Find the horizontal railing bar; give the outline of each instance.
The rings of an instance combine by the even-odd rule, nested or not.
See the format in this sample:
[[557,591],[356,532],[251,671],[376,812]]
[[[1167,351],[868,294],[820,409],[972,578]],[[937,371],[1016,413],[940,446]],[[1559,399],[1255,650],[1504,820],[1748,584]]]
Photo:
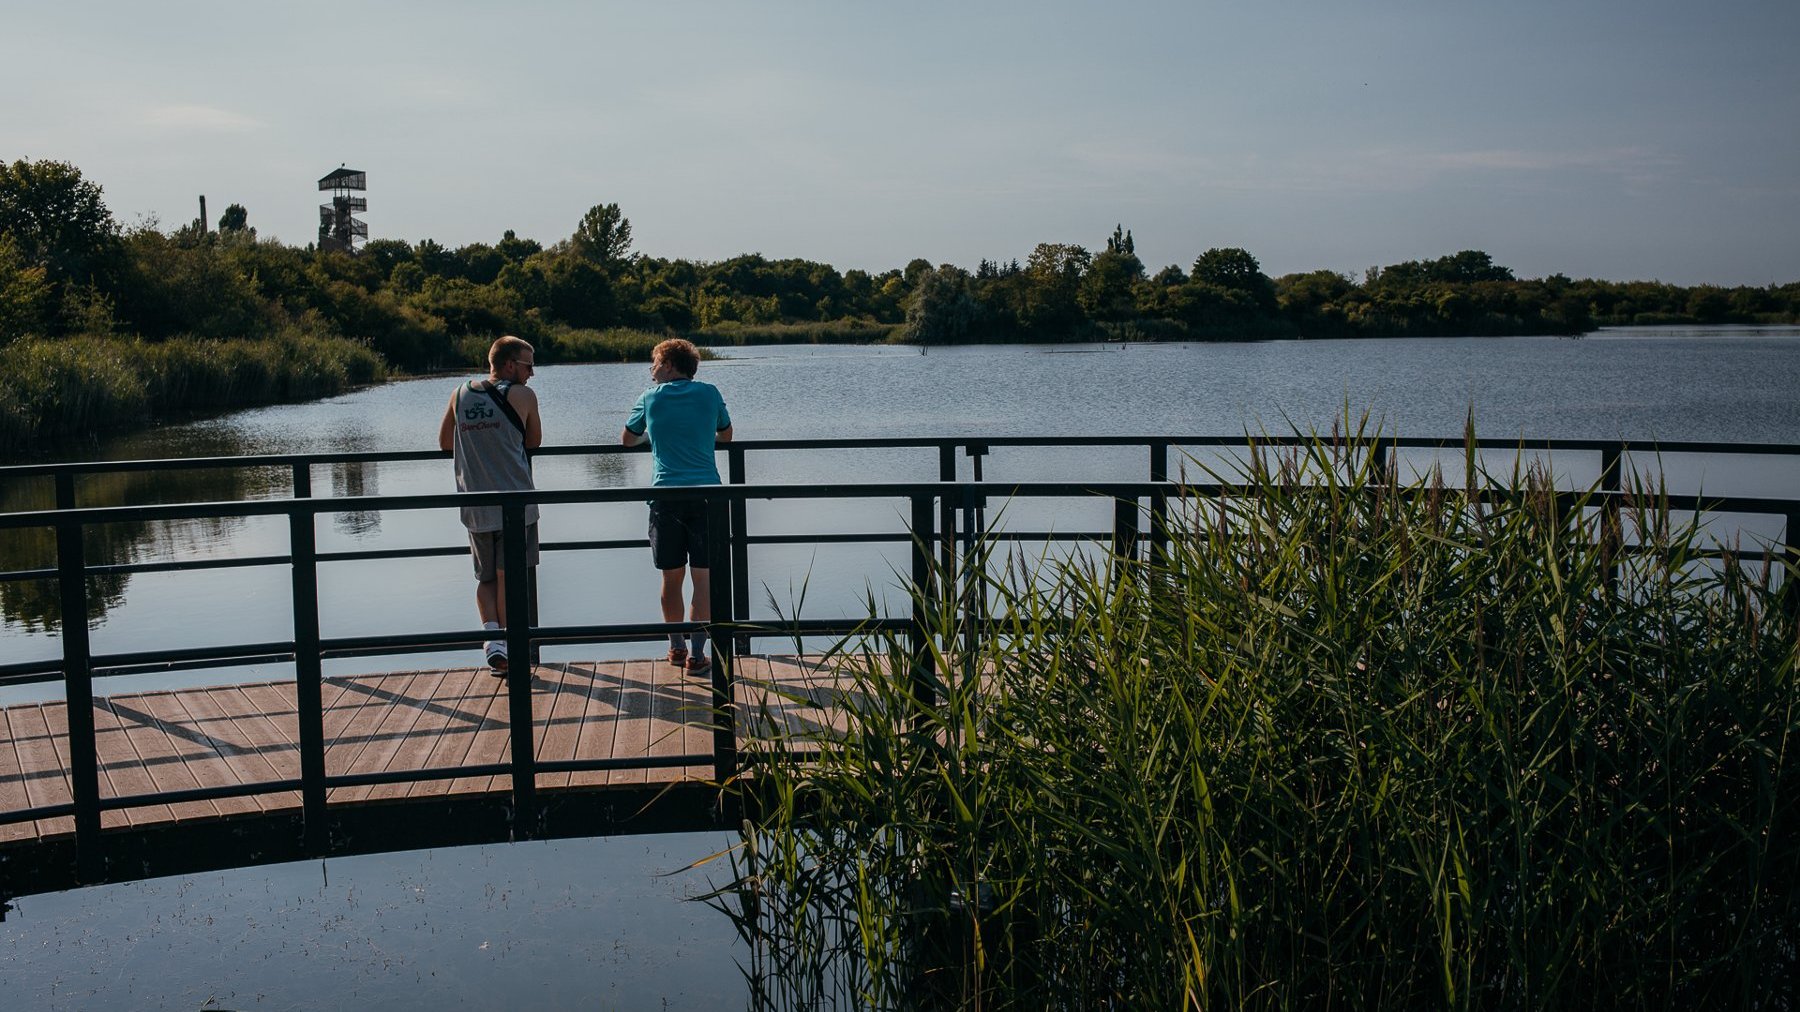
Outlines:
[[539,761],[534,765],[537,774],[672,768],[694,766],[712,767],[714,756],[710,753],[664,756],[647,756],[643,757],[575,760]]
[[[301,790],[302,781],[296,778],[100,798],[101,811],[116,811],[153,805],[185,803],[267,795]],[[326,789],[374,786],[505,775],[511,772],[511,763],[488,763],[461,767],[445,767],[331,775],[325,778]],[[714,761],[711,753],[662,756],[579,759],[538,762],[535,766],[538,774],[657,769],[708,766]],[[0,811],[0,825],[70,816],[75,812],[72,802],[24,809]]]
[[[1266,447],[1308,445],[1316,441],[1336,445],[1377,445],[1407,449],[1461,449],[1469,443],[1464,436],[1426,437],[1376,437],[1344,439],[1298,434],[1249,436],[1237,435],[948,436],[841,437],[797,439],[735,439],[730,446],[743,452],[775,452],[797,450],[938,448],[1155,446],[1188,447]],[[419,462],[450,459],[448,454],[433,450],[386,450],[46,463],[0,466],[0,478],[170,470],[282,468],[353,463]],[[1476,448],[1600,452],[1616,449],[1675,453],[1800,455],[1800,444],[1742,442],[1479,437],[1473,441]],[[606,443],[547,446],[532,451],[534,456],[597,456],[646,452],[645,448]]]
[[213,646],[92,655],[90,663],[95,670],[125,665],[179,663],[194,660],[206,660],[248,656],[292,656],[294,649],[293,640],[256,643],[217,645]]
[[299,790],[302,782],[298,777],[284,780],[256,781],[248,783],[109,797],[101,797],[99,806],[103,812],[158,804],[171,804],[245,797]]
[[0,811],[0,826],[36,820],[72,816],[75,811],[75,805],[71,802],[30,808]]
[[364,773],[327,775],[324,783],[325,789],[382,785],[413,782],[425,782],[468,777],[503,776],[511,773],[511,763],[485,763],[463,767],[436,767],[414,770],[393,770]]
[[[1234,483],[1118,482],[941,482],[730,485],[461,493],[328,500],[311,498],[200,503],[129,507],[99,507],[0,514],[0,529],[52,526],[70,519],[85,525],[137,520],[415,510],[515,503],[552,504],[643,501],[649,497],[689,501],[724,500],[903,499],[919,496],[948,497],[952,503],[1009,498],[1138,498],[1159,495],[1175,498],[1235,498],[1256,492],[1255,488]],[[1800,500],[1766,497],[1654,494],[1589,490],[1555,492],[1561,502],[1583,501],[1596,507],[1613,500],[1639,499],[1675,510],[1784,514]],[[1483,500],[1504,495],[1504,490],[1483,487],[1476,492]],[[1404,486],[1399,491],[1409,495],[1428,494],[1428,489]]]

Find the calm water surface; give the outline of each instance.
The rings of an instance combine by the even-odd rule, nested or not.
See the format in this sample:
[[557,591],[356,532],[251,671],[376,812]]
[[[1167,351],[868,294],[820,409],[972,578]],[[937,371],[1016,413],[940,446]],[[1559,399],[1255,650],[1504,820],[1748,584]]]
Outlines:
[[[1481,436],[1800,442],[1800,328],[1607,330],[1583,339],[1525,338],[1104,346],[976,346],[945,349],[798,347],[732,349],[700,371],[723,390],[742,438],[919,435],[1232,434],[1317,429],[1366,413],[1391,435],[1456,436],[1471,415]],[[717,840],[673,837],[427,852],[263,869],[27,898],[0,929],[0,994],[66,999],[70,1007],[146,1004],[149,995],[194,1008],[212,981],[228,981],[227,1007],[279,1007],[351,997],[416,1004],[433,980],[452,1004],[490,1005],[506,994],[500,982],[532,981],[549,1003],[709,1009],[736,989],[730,937],[699,905],[674,902],[683,886],[648,878],[715,850]],[[136,434],[85,454],[107,458],[430,448],[453,379],[436,376],[362,391],[328,401],[255,410]],[[289,638],[288,573],[269,569],[136,576],[101,587],[104,613],[92,630],[96,652]],[[321,569],[321,621],[326,637],[466,628],[474,617],[466,558],[333,564]],[[759,618],[804,601],[807,616],[860,615],[867,590],[890,602],[905,561],[894,547],[780,547],[751,552]],[[547,554],[540,577],[544,623],[658,620],[648,552]],[[648,376],[644,365],[549,365],[535,376],[549,444],[611,443]],[[111,561],[285,552],[286,520],[226,520],[112,529],[106,550]],[[754,455],[750,481],[936,480],[935,450]],[[234,499],[287,495],[285,473],[190,473],[85,485],[83,503]],[[321,551],[464,543],[454,511],[321,516]],[[1133,451],[1000,449],[984,462],[988,479],[1146,478],[1148,463]],[[1800,496],[1800,470],[1778,457],[1723,462],[1672,457],[1662,461],[1677,490]],[[902,504],[752,504],[753,532],[900,530]],[[319,495],[432,493],[453,487],[447,461],[315,469]],[[46,587],[0,585],[0,662],[57,656]],[[540,488],[622,487],[648,482],[645,457],[540,458]],[[643,507],[546,507],[545,540],[642,537]],[[1105,504],[1013,503],[1003,512],[1013,525],[1095,530],[1107,524]],[[291,677],[289,666],[112,680],[108,692]],[[0,570],[49,564],[47,539],[0,541]],[[461,662],[441,654],[330,663],[326,673]],[[47,505],[48,484],[0,488],[0,510]],[[642,654],[643,646],[546,649],[549,659]],[[1553,461],[1566,482],[1593,481],[1597,458]],[[0,688],[0,703],[57,696],[55,687]],[[616,942],[633,955],[609,964],[603,953]]]

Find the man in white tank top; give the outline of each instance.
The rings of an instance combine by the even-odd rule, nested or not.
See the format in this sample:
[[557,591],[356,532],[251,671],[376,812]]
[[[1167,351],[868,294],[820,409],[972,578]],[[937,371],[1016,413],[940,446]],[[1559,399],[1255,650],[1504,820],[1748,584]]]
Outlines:
[[[535,371],[533,346],[516,336],[503,336],[489,350],[490,372],[485,379],[468,381],[454,390],[440,425],[439,449],[453,454],[458,492],[531,490],[533,486],[527,452],[543,443],[537,396],[526,385]],[[506,625],[502,508],[497,506],[463,507],[461,519],[468,530],[477,583],[476,604],[485,629],[498,632]],[[506,640],[499,636],[484,643],[485,660],[497,675],[507,671]],[[528,566],[538,563],[537,505],[526,506]]]

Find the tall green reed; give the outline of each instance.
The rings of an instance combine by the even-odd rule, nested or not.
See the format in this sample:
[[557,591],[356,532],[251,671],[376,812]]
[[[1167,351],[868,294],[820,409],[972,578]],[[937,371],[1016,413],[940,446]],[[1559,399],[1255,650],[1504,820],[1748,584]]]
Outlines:
[[1020,558],[981,571],[996,626],[968,649],[948,596],[933,597],[927,619],[936,674],[922,693],[903,638],[874,633],[847,641],[833,660],[848,688],[797,729],[771,707],[746,719],[764,733],[744,788],[756,803],[729,882],[712,897],[751,942],[750,980],[758,1007],[1297,1008],[1790,1007],[1800,995],[1800,783],[1789,755],[1800,727],[1794,651],[1795,593],[1792,566],[1778,559],[1712,560],[1693,522],[1677,523],[1651,488],[1626,496],[1616,528],[1594,494],[1558,494],[1538,468],[1482,475],[1470,448],[1463,483],[1394,481],[1373,438],[1317,438],[1277,459],[1256,451],[1226,480],[1236,491],[1177,504],[1167,550],[1150,561]]
[[86,437],[143,424],[155,417],[327,396],[386,378],[387,363],[366,345],[350,339],[286,332],[271,338],[232,340],[177,338],[154,342],[106,336],[24,340],[8,347],[8,355],[21,381],[0,388],[0,454],[17,453],[41,441]]

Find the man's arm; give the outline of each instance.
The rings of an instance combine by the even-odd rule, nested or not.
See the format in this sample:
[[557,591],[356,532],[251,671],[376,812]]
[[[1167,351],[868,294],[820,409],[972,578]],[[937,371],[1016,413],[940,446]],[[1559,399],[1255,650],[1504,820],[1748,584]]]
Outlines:
[[453,392],[441,422],[438,437],[439,448],[444,452],[453,452],[453,440],[455,424],[455,416],[456,394]]
[[731,442],[733,435],[733,430],[732,426],[728,425],[722,429],[716,431],[715,436],[715,442],[721,444]]
[[624,428],[621,434],[621,444],[627,447],[632,447],[640,445],[648,440],[644,433],[636,433],[628,428]]
[[516,384],[509,388],[506,397],[508,402],[520,416],[525,425],[524,446],[527,450],[534,450],[541,446],[543,439],[537,394],[528,387]]

